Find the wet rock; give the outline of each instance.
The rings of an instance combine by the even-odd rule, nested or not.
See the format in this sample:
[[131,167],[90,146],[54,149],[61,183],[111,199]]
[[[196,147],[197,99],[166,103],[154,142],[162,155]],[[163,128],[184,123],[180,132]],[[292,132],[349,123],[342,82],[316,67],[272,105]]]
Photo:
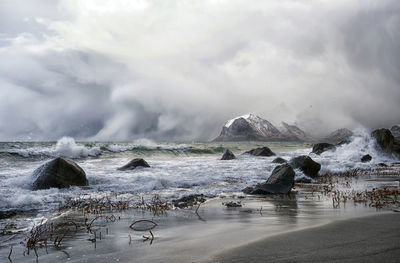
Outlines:
[[228,149],[227,148],[224,152],[222,157],[221,160],[229,160],[236,159],[236,156]]
[[190,207],[191,206],[199,204],[197,203],[202,203],[206,201],[206,199],[204,195],[202,194],[194,194],[196,195],[192,195],[181,197],[183,198],[177,199],[172,201],[175,207],[182,208]]
[[305,177],[302,177],[295,179],[295,183],[311,183],[312,181],[312,179],[310,178]]
[[361,159],[361,160],[363,163],[370,162],[372,159],[372,155],[371,157],[368,153],[367,155],[364,155]]
[[19,213],[16,211],[0,211],[0,220],[3,219],[5,219],[13,217],[17,215]]
[[234,207],[242,207],[242,205],[240,201],[236,202],[232,201],[224,203],[221,203],[227,207],[231,208]]
[[33,172],[33,177],[34,181],[32,187],[33,190],[45,189],[54,188],[64,188],[72,186],[84,186],[88,185],[88,181],[85,173],[83,169],[78,165],[74,162],[66,158],[60,157],[44,164],[38,168]]
[[394,138],[392,134],[388,129],[383,128],[373,131],[371,134],[372,137],[375,138],[377,144],[382,151],[386,153],[391,154],[393,151],[394,142]]
[[136,168],[137,167],[150,167],[150,166],[144,159],[140,158],[135,158],[125,165],[117,169],[122,171],[127,170],[132,170]]
[[329,150],[333,150],[337,148],[332,144],[328,143],[318,143],[314,145],[312,149],[312,153],[318,154],[319,155],[324,152]]
[[253,149],[245,153],[252,155],[257,156],[275,156],[275,152],[274,154],[268,147],[263,147],[259,148]]
[[248,187],[243,190],[244,193],[249,194],[285,194],[289,193],[294,185],[294,181],[295,173],[290,165],[286,164],[276,166],[271,175],[266,182],[258,184],[253,187]]
[[320,169],[321,169],[321,165],[313,160],[309,156],[303,155],[304,156],[299,156],[292,159],[289,162],[292,167],[296,169],[298,168],[299,169],[306,175],[313,178],[317,176]]
[[275,158],[272,162],[273,163],[279,163],[280,164],[287,163],[287,160],[284,159],[280,157]]

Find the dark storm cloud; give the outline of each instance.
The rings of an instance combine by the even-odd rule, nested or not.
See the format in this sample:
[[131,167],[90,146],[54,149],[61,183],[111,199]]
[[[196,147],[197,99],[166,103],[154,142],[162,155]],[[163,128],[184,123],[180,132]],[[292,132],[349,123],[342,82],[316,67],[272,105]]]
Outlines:
[[129,140],[144,137],[159,140],[207,140],[217,135],[226,119],[252,112],[277,124],[281,121],[295,122],[309,131],[320,134],[342,127],[352,128],[361,125],[371,128],[399,123],[400,97],[400,2],[392,0],[376,1],[227,1],[219,0],[195,1],[177,0],[168,2],[155,0],[85,1],[66,0],[56,1],[3,1],[0,5],[0,128],[0,140],[23,139],[56,139],[67,135],[82,139],[111,140]]

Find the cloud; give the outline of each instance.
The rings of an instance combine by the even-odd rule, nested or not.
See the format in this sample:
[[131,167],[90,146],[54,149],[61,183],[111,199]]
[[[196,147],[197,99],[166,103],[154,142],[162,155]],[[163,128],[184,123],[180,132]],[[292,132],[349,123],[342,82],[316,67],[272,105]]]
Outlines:
[[147,0],[123,1],[62,0],[57,3],[43,1],[39,12],[37,7],[28,4],[24,10],[8,7],[3,20],[17,21],[15,28],[9,24],[0,24],[0,96],[8,99],[0,104],[0,139],[56,139],[65,135],[83,139],[110,140],[129,140],[144,137],[159,140],[207,140],[217,135],[225,119],[251,112],[277,123],[282,121],[297,122],[301,127],[318,134],[326,133],[336,128],[362,125],[372,128],[399,123],[400,97],[400,49],[398,45],[400,38],[400,3],[396,1],[302,1],[195,1],[179,0],[171,1]]

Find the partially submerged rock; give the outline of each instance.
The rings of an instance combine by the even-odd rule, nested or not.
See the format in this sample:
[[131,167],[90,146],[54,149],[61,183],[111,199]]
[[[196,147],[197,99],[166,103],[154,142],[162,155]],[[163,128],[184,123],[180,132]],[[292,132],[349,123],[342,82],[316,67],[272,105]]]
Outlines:
[[290,165],[286,164],[276,166],[271,175],[266,182],[258,184],[253,187],[248,187],[243,190],[244,193],[249,194],[285,194],[289,193],[294,185],[294,181],[295,173]]
[[287,163],[287,160],[284,159],[280,157],[275,158],[272,162],[273,163],[279,163],[280,164]]
[[314,145],[312,149],[312,153],[318,154],[319,155],[324,152],[329,150],[333,150],[337,148],[332,144],[328,143],[318,143]]
[[19,213],[18,212],[14,210],[9,210],[11,211],[0,211],[0,220],[10,218],[15,216]]
[[222,157],[221,160],[229,160],[236,159],[236,156],[228,149],[227,148],[224,152]]
[[307,177],[302,177],[295,179],[295,183],[298,183],[307,184],[312,182],[312,179]]
[[271,156],[275,156],[275,152],[274,154],[268,147],[263,147],[259,148],[253,149],[245,153],[256,156],[266,156],[268,157]]
[[240,207],[242,207],[241,201],[236,202],[232,201],[228,201],[230,202],[222,203],[222,204],[229,208]]
[[136,168],[137,167],[150,167],[150,166],[144,159],[140,158],[135,158],[125,165],[117,169],[120,170],[132,170]]
[[394,144],[394,138],[392,134],[389,129],[381,128],[383,129],[378,129],[373,131],[371,134],[371,136],[375,139],[378,146],[383,152],[390,154],[393,152]]
[[44,164],[38,168],[33,172],[33,177],[34,181],[32,187],[33,190],[45,189],[54,188],[64,188],[72,186],[84,186],[88,185],[88,181],[85,173],[83,169],[78,165],[74,162],[66,158],[60,157]]
[[290,160],[290,164],[293,168],[297,169],[298,168],[299,169],[306,175],[313,178],[317,176],[320,169],[321,169],[321,165],[313,160],[309,156],[303,155],[294,158]]
[[206,201],[205,196],[202,194],[195,194],[193,195],[185,196],[179,199],[174,200],[172,201],[175,207],[182,208],[190,207],[191,206],[199,204],[197,203],[202,203]]
[[372,160],[372,156],[368,154],[366,155],[364,155],[361,159],[361,160],[363,163],[370,162]]

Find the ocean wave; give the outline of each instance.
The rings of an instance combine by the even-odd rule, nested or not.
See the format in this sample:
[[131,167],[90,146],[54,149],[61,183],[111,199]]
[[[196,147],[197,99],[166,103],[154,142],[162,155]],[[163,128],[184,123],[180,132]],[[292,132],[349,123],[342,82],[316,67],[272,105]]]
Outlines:
[[19,148],[1,149],[0,152],[1,153],[27,158],[36,157],[65,157],[75,159],[75,158],[90,157],[88,156],[94,157],[100,155],[101,153],[100,147],[96,146],[90,147],[91,146],[78,145],[72,137],[63,137],[57,141],[56,145],[44,146],[36,146],[25,148]]
[[55,148],[55,155],[57,156],[71,158],[76,158],[92,156],[94,157],[99,155],[101,153],[100,149],[101,148],[96,146],[94,147],[88,148],[82,145],[77,145],[75,141],[72,137],[64,137],[59,140],[58,141]]

